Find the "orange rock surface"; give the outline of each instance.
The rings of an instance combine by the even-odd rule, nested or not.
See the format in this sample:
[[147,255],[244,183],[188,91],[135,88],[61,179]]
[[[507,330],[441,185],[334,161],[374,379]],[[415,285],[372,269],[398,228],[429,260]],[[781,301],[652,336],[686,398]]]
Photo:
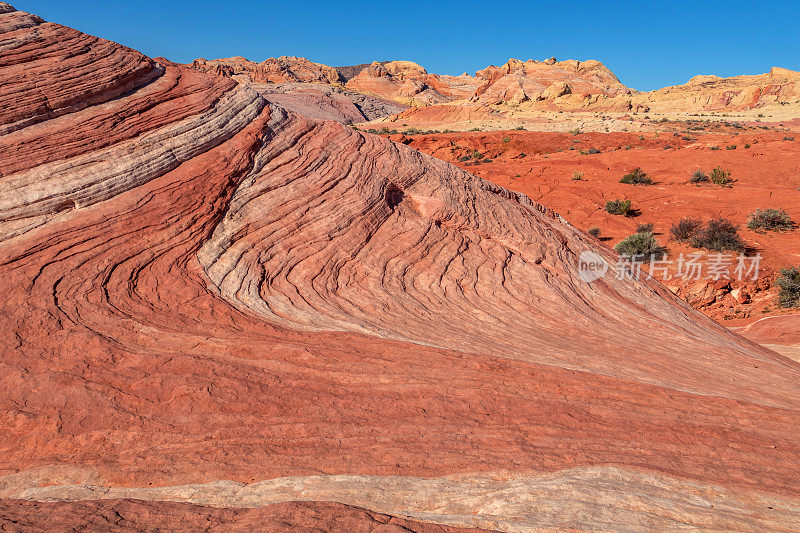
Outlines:
[[673,112],[738,111],[756,109],[764,111],[780,111],[786,105],[796,114],[800,106],[800,72],[774,66],[768,73],[759,75],[745,75],[726,78],[715,76],[695,76],[687,84],[668,87],[637,95],[637,100],[654,111]]
[[[579,277],[578,257],[585,251],[613,260],[607,248],[538,202],[408,146],[344,126],[287,112],[247,85],[159,60],[0,5],[0,31],[5,48],[0,63],[0,84],[15,102],[0,120],[5,133],[0,139],[0,448],[0,498],[14,500],[0,516],[34,529],[44,522],[96,526],[101,516],[117,517],[105,528],[128,529],[180,519],[250,527],[255,519],[279,527],[437,530],[430,524],[495,529],[794,529],[800,512],[800,364],[735,334],[697,312],[658,282],[605,277],[589,284]],[[51,50],[70,61],[42,61],[41,50]],[[39,67],[36,78],[21,73]]]
[[282,56],[278,58],[270,58],[258,63],[239,57],[209,60],[198,58],[190,65],[195,69],[226,77],[230,77],[242,81],[260,83],[287,83],[291,82],[306,83],[338,83],[344,81],[338,71],[333,67],[310,61],[306,58]]
[[182,530],[225,531],[235,530],[284,532],[307,531],[330,531],[403,533],[407,532],[439,533],[480,530],[456,528],[403,519],[335,503],[319,502],[289,502],[253,509],[214,508],[182,503],[129,500],[100,500],[80,502],[36,503],[23,500],[0,500],[0,527],[5,531],[45,531],[78,529],[89,532],[120,531]]

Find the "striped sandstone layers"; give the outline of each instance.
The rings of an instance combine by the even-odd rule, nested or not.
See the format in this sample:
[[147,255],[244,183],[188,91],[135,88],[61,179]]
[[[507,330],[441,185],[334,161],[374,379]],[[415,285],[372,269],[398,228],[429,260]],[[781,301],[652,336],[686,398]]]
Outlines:
[[170,520],[210,520],[224,528],[253,522],[294,527],[436,530],[434,524],[507,530],[624,528],[793,529],[800,510],[799,365],[714,325],[656,283],[606,278],[587,285],[578,277],[577,256],[597,245],[557,215],[523,197],[403,145],[345,127],[287,112],[245,85],[181,67],[13,10],[0,6],[0,77],[4,101],[0,150],[0,494],[0,521],[31,530],[60,520],[70,527],[108,516],[114,529],[170,524]]

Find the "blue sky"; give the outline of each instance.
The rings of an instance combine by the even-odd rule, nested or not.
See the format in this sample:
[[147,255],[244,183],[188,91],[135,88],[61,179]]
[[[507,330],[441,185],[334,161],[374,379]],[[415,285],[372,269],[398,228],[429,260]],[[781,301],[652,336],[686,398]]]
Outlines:
[[558,59],[598,59],[611,68],[624,84],[641,91],[684,82],[696,74],[734,75],[763,73],[774,65],[800,71],[800,1],[767,1],[583,2],[545,2],[411,1],[386,3],[362,1],[344,2],[175,1],[11,0],[15,8],[36,13],[49,21],[56,22],[136,48],[149,56],[160,56],[186,63],[197,57],[215,58],[239,55],[258,61],[274,56],[295,55],[334,66],[347,65],[385,59],[408,59],[418,62],[431,72],[450,74],[471,73],[490,64],[503,64],[509,57],[541,59],[555,55]]

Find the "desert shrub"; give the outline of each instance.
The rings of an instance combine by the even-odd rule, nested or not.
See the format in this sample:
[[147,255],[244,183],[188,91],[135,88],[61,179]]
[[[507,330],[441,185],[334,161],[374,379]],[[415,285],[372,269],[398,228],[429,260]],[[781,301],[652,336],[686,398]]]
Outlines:
[[792,136],[785,136],[784,135],[783,140],[788,141],[793,141],[794,139],[794,137]]
[[511,137],[503,137],[502,140],[503,143],[509,143],[511,139],[509,138]]
[[479,132],[483,130],[479,127],[475,127],[469,130],[471,132]]
[[737,149],[737,145],[728,145],[727,147],[726,145],[726,150],[733,150]]
[[747,227],[752,230],[757,232],[772,231],[787,231],[793,229],[794,224],[788,213],[782,209],[768,208],[770,209],[758,209],[749,216],[747,223]]
[[601,230],[600,228],[595,226],[588,229],[587,232],[590,235],[596,238],[599,238],[601,234]]
[[690,183],[696,184],[701,183],[708,182],[709,178],[708,174],[701,170],[696,170],[692,175],[690,179]]
[[583,179],[584,173],[580,171],[576,170],[573,170],[572,175],[572,180],[577,181],[579,181]]
[[720,149],[719,146],[711,146],[710,145],[709,150],[718,150]]
[[724,170],[720,167],[715,167],[711,172],[709,176],[710,181],[715,184],[723,187],[733,182],[733,179],[730,177],[731,173],[729,170]]
[[513,129],[515,131],[524,131],[526,130],[524,126],[521,125]]
[[751,146],[751,144],[747,143],[745,143],[744,146],[745,149],[749,149]]
[[636,233],[641,233],[648,233],[646,232],[653,233],[654,231],[654,224],[652,223],[642,223],[637,225]]
[[605,208],[607,212],[613,215],[628,215],[631,210],[631,200],[614,200],[607,202]]
[[659,245],[651,232],[641,232],[629,236],[616,245],[614,249],[617,253],[625,255],[641,255],[647,257],[655,255],[661,256],[666,249]]
[[626,174],[620,179],[620,183],[638,185],[648,185],[652,184],[652,179],[643,171],[637,167]]
[[698,219],[688,217],[684,217],[677,222],[670,230],[672,237],[676,240],[682,242],[688,242],[693,238],[702,225],[702,222]]
[[704,248],[711,251],[744,251],[745,245],[738,233],[738,228],[725,218],[711,220],[707,223],[706,227],[696,232],[691,241],[692,246],[700,248]]
[[571,130],[570,129],[570,134],[571,133],[574,135],[578,135],[582,133],[581,129],[580,128],[576,128]]
[[787,308],[800,306],[800,268],[794,267],[781,269],[781,276],[775,281],[779,289],[779,304],[783,307]]

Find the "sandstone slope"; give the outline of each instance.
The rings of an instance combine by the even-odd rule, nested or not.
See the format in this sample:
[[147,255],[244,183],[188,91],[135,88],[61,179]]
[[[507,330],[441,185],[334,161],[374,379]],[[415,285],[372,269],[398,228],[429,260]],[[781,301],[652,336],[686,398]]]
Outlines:
[[[10,516],[76,516],[73,525],[136,499],[149,516],[221,514],[279,522],[273,503],[300,501],[338,502],[370,511],[325,504],[312,509],[315,528],[336,530],[340,519],[385,522],[391,518],[505,530],[544,528],[593,529],[624,528],[793,529],[800,514],[800,365],[729,332],[697,313],[658,283],[607,278],[588,285],[577,276],[577,256],[586,249],[611,256],[561,217],[525,197],[482,180],[454,166],[389,140],[285,111],[245,84],[174,65],[2,6],[0,80],[13,101],[0,120],[0,277],[0,498],[17,500]],[[176,509],[174,502],[218,509]]]

